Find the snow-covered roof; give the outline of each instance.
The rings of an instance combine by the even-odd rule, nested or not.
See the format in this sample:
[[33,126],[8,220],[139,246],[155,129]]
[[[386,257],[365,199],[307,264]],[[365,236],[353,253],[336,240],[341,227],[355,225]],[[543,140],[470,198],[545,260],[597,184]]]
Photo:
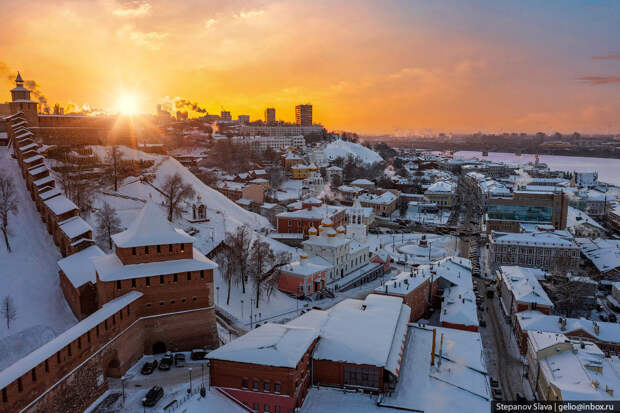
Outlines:
[[508,233],[492,232],[491,243],[503,245],[540,246],[562,248],[577,248],[577,246],[573,240],[572,235],[566,231],[539,231],[541,232]]
[[398,199],[398,196],[392,192],[387,191],[382,194],[378,195],[366,193],[360,195],[359,198],[360,202],[368,203],[373,204],[380,204],[385,205],[390,204],[394,202]]
[[30,143],[32,144],[29,144],[19,148],[20,151],[23,152],[30,150],[36,149],[38,146],[38,144],[34,143]]
[[53,187],[55,188],[50,188],[50,189],[39,193],[39,197],[44,201],[62,194],[62,192],[60,189]]
[[374,182],[371,181],[367,179],[359,178],[361,179],[357,179],[351,182],[350,185],[356,186],[357,185],[374,185]]
[[91,258],[103,256],[106,254],[97,246],[93,245],[58,261],[57,264],[75,288],[78,288],[88,282],[95,283],[96,279],[95,269],[93,264]]
[[620,240],[602,239],[578,238],[575,240],[581,251],[593,264],[602,274],[620,268]]
[[442,180],[434,183],[427,189],[425,193],[431,194],[436,193],[441,194],[450,193],[454,193],[456,190],[456,183],[449,181]]
[[337,188],[340,192],[353,193],[360,193],[365,191],[365,189],[360,187],[347,185],[342,185]]
[[561,399],[565,401],[574,400],[605,400],[610,401],[618,399],[616,391],[620,388],[620,359],[616,356],[607,358],[598,346],[593,343],[568,340],[565,335],[533,331],[529,332],[530,341],[540,350],[555,345],[556,351],[546,353],[538,358],[541,375],[561,393]]
[[267,323],[228,343],[209,353],[208,359],[229,361],[280,367],[295,368],[311,345],[317,338],[319,334],[319,329],[298,326]]
[[553,307],[553,303],[549,298],[540,283],[534,271],[530,271],[530,268],[515,266],[501,266],[498,272],[499,277],[503,280],[507,287],[512,293],[518,302],[536,303],[537,305],[541,305],[549,307]]
[[204,256],[201,252],[194,248],[193,251],[193,259],[184,259],[124,265],[122,263],[115,254],[111,254],[100,257],[96,257],[92,260],[101,281],[111,281],[177,273],[213,269],[217,267],[215,263]]
[[46,344],[40,347],[4,370],[0,371],[0,388],[4,388],[55,354],[60,350],[104,321],[128,305],[140,298],[143,294],[138,291],[132,291],[124,295],[109,301],[96,311]]
[[56,215],[60,215],[70,211],[79,209],[73,202],[63,195],[48,199],[43,203]]
[[[402,304],[402,298],[372,294],[367,296],[365,300],[347,299],[342,301],[326,311],[318,310],[313,310],[290,322],[289,325],[303,326],[320,325],[320,339],[313,353],[313,358],[319,360],[327,360],[389,368],[394,366],[387,364],[392,351],[401,351],[402,337],[397,337],[399,331],[403,331],[399,324],[407,324],[411,309],[407,306]],[[398,349],[392,346],[396,341]],[[397,371],[392,372],[397,375]]]
[[327,157],[332,160],[338,158],[348,158],[346,157],[351,156],[366,164],[371,164],[379,162],[383,160],[379,154],[372,150],[362,145],[355,143],[338,139],[335,141],[330,143],[324,148],[324,152]]
[[[481,412],[490,410],[491,393],[485,364],[481,337],[479,333],[446,328],[417,325],[410,325],[403,358],[403,367],[395,390],[383,398],[380,410],[391,411],[390,407],[400,410],[440,413]],[[433,330],[436,330],[435,343],[435,364],[431,366],[431,356],[433,345]]]
[[323,206],[319,207],[313,206],[309,209],[302,209],[294,211],[287,211],[280,213],[276,215],[277,217],[292,218],[304,219],[321,220],[325,215],[326,207],[327,209],[327,214],[332,217],[339,212],[344,210],[344,207],[332,206]]
[[281,271],[295,276],[306,277],[314,275],[331,269],[332,265],[328,262],[322,258],[317,256],[311,257],[292,262],[282,267],[281,266]]
[[[527,310],[516,314],[517,319],[522,331],[541,331],[550,333],[567,334],[573,332],[584,331],[589,335],[605,342],[612,343],[620,343],[620,323],[610,322],[593,321],[583,318],[564,318],[558,315],[547,315],[535,310]],[[595,324],[598,324],[598,332],[597,334]],[[565,320],[565,324],[562,328],[562,320]]]
[[66,234],[69,239],[71,239],[86,233],[92,231],[92,227],[84,220],[80,216],[75,216],[59,223],[60,229]]
[[477,310],[475,301],[476,297],[473,289],[462,286],[457,286],[444,290],[443,299],[440,315],[440,322],[466,326],[478,326]]
[[29,164],[39,160],[44,160],[45,158],[41,155],[38,154],[31,157],[27,158],[23,160],[24,163]]
[[160,207],[151,201],[148,201],[127,230],[112,236],[112,239],[117,246],[121,248],[125,248],[152,245],[157,245],[183,243],[193,243],[194,239],[184,231],[175,227],[168,221]]
[[39,187],[44,186],[52,182],[54,182],[54,178],[53,177],[48,175],[49,176],[44,177],[34,181],[33,184],[35,187]]
[[568,206],[567,217],[567,227],[573,229],[577,226],[587,224],[602,231],[605,229],[597,222],[584,212],[570,206]]
[[375,288],[375,292],[382,293],[393,295],[406,295],[410,293],[420,286],[425,281],[430,279],[430,273],[421,272],[415,271],[403,271],[386,282],[382,285]]
[[28,169],[28,174],[32,175],[33,176],[39,174],[43,172],[49,171],[47,167],[44,165],[39,165]]

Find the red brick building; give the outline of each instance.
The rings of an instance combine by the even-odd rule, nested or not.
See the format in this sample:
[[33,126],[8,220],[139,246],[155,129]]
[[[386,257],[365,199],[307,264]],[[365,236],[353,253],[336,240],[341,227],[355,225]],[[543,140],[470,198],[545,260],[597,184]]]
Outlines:
[[304,204],[303,208],[299,210],[283,212],[276,216],[277,222],[277,229],[278,233],[303,233],[306,240],[308,237],[308,230],[312,227],[318,229],[323,219],[327,216],[332,221],[334,229],[345,225],[345,208],[334,206],[325,206],[317,207],[311,204]]
[[346,299],[328,310],[312,310],[284,325],[268,323],[223,346],[209,354],[211,384],[225,394],[256,412],[263,413],[284,412],[288,413],[301,406],[310,384],[376,393],[382,393],[394,388],[399,374],[409,318],[410,309],[397,298],[371,294],[364,300]]
[[325,288],[326,284],[327,273],[332,266],[325,260],[320,257],[315,257],[309,258],[303,251],[300,256],[300,260],[286,265],[280,268],[280,273],[278,279],[278,289],[287,293],[299,296],[306,296]]

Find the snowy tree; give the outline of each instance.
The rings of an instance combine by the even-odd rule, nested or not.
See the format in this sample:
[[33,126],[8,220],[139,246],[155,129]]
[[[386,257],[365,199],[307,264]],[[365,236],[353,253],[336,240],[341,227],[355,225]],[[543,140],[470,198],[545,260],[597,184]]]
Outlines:
[[241,281],[242,285],[242,293],[246,294],[246,282],[248,277],[249,267],[249,249],[252,235],[248,225],[242,225],[237,227],[235,232],[227,234],[226,241],[225,243],[231,248],[234,256],[236,267],[236,274]]
[[194,196],[194,191],[191,185],[184,183],[182,176],[178,172],[167,177],[161,189],[165,199],[165,204],[168,211],[168,220],[171,221],[175,215],[180,215],[180,203],[184,200],[189,199]]
[[255,240],[250,249],[250,262],[252,266],[251,274],[255,288],[255,292],[256,308],[258,308],[261,295],[269,291],[270,280],[277,276],[277,268],[290,262],[291,258],[290,253],[286,252],[274,253],[268,242],[260,240]]
[[6,320],[7,328],[8,330],[10,327],[10,323],[16,319],[17,315],[16,309],[12,296],[8,295],[4,297],[0,310],[0,315]]
[[112,235],[122,230],[120,221],[114,209],[106,202],[105,202],[102,208],[97,212],[97,241],[102,245],[107,245],[108,250],[112,250]]
[[226,282],[227,288],[227,295],[226,304],[229,305],[230,303],[230,299],[232,283],[232,279],[234,275],[236,269],[235,260],[234,254],[231,248],[224,246],[217,254],[214,258],[217,265],[222,278]]
[[121,175],[122,170],[121,165],[122,156],[118,145],[114,145],[109,148],[106,154],[105,162],[107,163],[113,183],[114,187],[114,191],[118,191],[118,181],[123,178]]
[[3,234],[6,246],[8,252],[11,252],[11,249],[8,236],[9,232],[8,224],[9,220],[9,214],[17,212],[17,201],[15,188],[12,181],[4,171],[0,171],[0,228]]
[[81,211],[86,213],[90,212],[92,205],[93,195],[95,191],[95,184],[92,180],[83,178],[83,173],[86,172],[86,166],[78,163],[77,165],[65,166],[56,169],[55,172],[56,177],[66,197],[73,201],[80,210]]

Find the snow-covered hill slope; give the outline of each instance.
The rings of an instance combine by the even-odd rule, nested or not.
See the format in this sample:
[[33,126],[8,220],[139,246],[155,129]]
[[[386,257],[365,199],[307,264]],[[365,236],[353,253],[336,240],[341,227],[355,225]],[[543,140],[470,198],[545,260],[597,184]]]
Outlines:
[[[3,238],[0,242],[0,300],[9,295],[14,302],[16,309],[16,320],[11,323],[11,328],[7,329],[5,320],[0,320],[0,367],[9,365],[17,359],[57,335],[63,332],[77,322],[66,301],[60,287],[56,263],[61,257],[45,227],[27,190],[16,161],[10,157],[7,147],[0,147],[0,173],[12,177],[16,190],[18,205],[18,214],[10,216],[9,227],[12,233],[10,240],[12,252],[7,252]],[[18,348],[4,348],[2,343],[18,346]]]
[[340,140],[336,140],[336,141],[329,143],[324,150],[325,155],[331,160],[341,157],[345,159],[350,155],[356,158],[360,161],[366,164],[371,164],[379,162],[383,160],[379,154],[372,150],[362,145],[356,143]]

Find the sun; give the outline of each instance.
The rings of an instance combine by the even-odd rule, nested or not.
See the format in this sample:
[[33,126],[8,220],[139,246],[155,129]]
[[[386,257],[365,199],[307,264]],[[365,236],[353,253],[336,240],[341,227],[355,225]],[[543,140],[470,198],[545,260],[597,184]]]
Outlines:
[[129,116],[137,115],[138,111],[139,101],[138,97],[134,94],[123,92],[119,97],[117,101],[116,108],[120,113]]

